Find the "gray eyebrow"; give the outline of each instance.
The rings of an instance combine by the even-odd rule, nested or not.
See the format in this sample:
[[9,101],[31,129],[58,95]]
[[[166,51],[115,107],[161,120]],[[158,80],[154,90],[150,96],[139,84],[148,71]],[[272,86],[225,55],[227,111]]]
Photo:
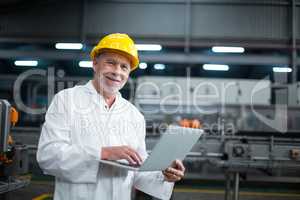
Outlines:
[[[109,58],[105,58],[105,60],[112,61],[118,63],[119,63],[116,59],[112,57],[107,57]],[[131,65],[126,63],[121,63],[120,62],[121,66],[126,66],[129,70],[131,67]]]

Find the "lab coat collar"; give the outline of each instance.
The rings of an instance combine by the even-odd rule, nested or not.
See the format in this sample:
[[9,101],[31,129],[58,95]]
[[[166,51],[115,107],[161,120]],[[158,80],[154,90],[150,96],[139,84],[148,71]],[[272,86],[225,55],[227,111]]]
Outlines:
[[[88,89],[87,90],[92,96],[96,97],[96,98],[99,102],[104,104],[105,106],[106,104],[105,100],[102,94],[98,93],[92,82],[92,80],[89,80],[85,85],[84,87]],[[116,106],[121,103],[122,96],[120,92],[119,91],[116,95],[116,98],[114,104],[113,102],[113,106]]]

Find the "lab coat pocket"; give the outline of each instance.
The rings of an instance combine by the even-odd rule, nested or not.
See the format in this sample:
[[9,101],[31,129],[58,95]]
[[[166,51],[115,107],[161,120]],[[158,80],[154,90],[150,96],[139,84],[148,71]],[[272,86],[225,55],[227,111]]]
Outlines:
[[134,176],[134,172],[133,171],[123,170],[121,170],[125,172],[124,173],[123,175],[125,175],[121,178],[123,178],[123,186],[124,186],[128,189],[125,191],[129,191],[127,192],[131,191],[133,183]]
[[126,124],[126,128],[122,129],[124,130],[124,138],[125,144],[131,147],[136,150],[137,150],[137,149],[139,145],[139,138],[140,138],[134,125],[133,122],[130,122],[126,121],[125,126]]
[[98,149],[100,145],[99,136],[95,131],[95,128],[93,122],[89,117],[85,116],[79,116],[81,117],[76,117],[77,119],[74,123],[74,131],[72,136],[72,140],[73,144],[77,144],[81,146],[84,149]]
[[71,199],[69,200],[73,199],[71,200],[90,200],[90,192],[88,192],[88,184],[72,184]]
[[132,184],[134,176],[134,172],[132,171],[127,171],[127,174],[125,182],[129,184]]

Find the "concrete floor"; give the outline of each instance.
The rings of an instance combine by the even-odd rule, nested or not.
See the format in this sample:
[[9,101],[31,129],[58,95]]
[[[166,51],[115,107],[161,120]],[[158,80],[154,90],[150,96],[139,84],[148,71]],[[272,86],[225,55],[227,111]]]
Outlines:
[[30,200],[40,196],[44,194],[53,194],[54,188],[54,183],[52,182],[37,181],[33,181],[27,186],[21,189],[10,192],[4,197],[0,198],[2,200]]
[[[224,200],[224,190],[220,188],[220,189],[211,188],[203,189],[198,189],[192,188],[187,185],[179,184],[179,186],[176,186],[171,200]],[[54,186],[53,182],[45,181],[32,181],[29,186],[10,193],[4,198],[1,199],[5,200],[30,200],[39,197],[42,195],[47,196],[47,194],[53,194]],[[286,192],[270,192],[252,191],[249,190],[245,191],[241,191],[240,200],[300,200],[300,191]],[[135,200],[152,200],[153,198],[143,194],[139,193]],[[47,198],[48,200],[53,199],[51,198]]]
[[[176,192],[175,190],[173,200],[224,200],[224,191],[216,191],[212,190],[202,191],[200,190],[196,192]],[[242,192],[240,195],[240,200],[300,200],[300,194],[291,194],[267,193],[247,192],[248,193]]]

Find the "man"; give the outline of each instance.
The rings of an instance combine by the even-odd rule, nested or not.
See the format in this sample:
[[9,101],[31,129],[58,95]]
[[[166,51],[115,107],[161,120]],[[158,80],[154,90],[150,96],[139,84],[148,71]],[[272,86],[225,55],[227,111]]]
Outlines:
[[160,199],[170,199],[174,183],[182,178],[185,170],[182,162],[178,160],[174,161],[170,167],[162,172],[135,172],[99,163],[99,159],[116,160],[125,159],[131,164],[141,164],[147,156],[145,145],[145,120],[141,113],[129,102],[120,96],[119,90],[127,83],[130,72],[136,68],[139,62],[137,50],[133,42],[128,35],[116,33],[105,36],[91,52],[91,58],[93,62],[94,78],[85,85],[63,90],[56,94],[46,114],[45,120],[40,137],[37,154],[37,161],[45,173],[55,176],[55,200],[77,200],[81,199],[92,200],[131,200],[131,191],[133,187]]

